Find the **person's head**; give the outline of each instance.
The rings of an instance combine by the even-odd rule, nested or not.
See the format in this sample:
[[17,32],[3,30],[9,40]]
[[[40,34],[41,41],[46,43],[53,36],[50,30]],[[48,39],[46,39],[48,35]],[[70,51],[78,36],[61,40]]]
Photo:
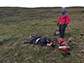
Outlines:
[[47,42],[51,42],[51,38],[50,37],[46,37],[46,40]]
[[62,7],[62,12],[65,12],[66,8],[64,7]]

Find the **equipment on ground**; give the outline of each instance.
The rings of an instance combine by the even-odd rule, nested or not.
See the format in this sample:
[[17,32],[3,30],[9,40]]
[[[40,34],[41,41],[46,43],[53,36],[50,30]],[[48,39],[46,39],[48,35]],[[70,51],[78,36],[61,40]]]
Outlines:
[[59,34],[60,34],[59,30],[55,30],[54,35],[55,36]]
[[54,42],[54,44],[56,44],[59,48],[61,50],[69,50],[70,49],[69,42],[71,39],[71,37],[68,42],[63,39],[64,38],[58,37],[60,38],[56,38]]
[[71,53],[67,52],[61,54],[65,57],[67,57],[67,55],[71,55]]
[[37,39],[42,37],[39,35],[30,35],[30,39]]

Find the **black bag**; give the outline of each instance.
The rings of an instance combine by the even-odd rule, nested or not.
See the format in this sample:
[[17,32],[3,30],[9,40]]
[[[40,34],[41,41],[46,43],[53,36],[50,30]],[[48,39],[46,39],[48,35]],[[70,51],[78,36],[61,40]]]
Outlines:
[[30,38],[24,41],[23,44],[29,43],[34,44],[38,43],[36,41],[36,40],[41,38],[41,36],[39,35],[30,35]]
[[31,40],[32,39],[37,39],[42,37],[39,35],[30,35]]

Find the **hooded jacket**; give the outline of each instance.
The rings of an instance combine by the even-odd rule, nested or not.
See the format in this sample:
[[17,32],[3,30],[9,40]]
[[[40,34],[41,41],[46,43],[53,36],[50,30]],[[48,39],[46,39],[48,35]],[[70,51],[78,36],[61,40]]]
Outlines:
[[60,15],[58,21],[59,25],[68,24],[70,20],[69,17],[69,16],[66,11]]
[[49,43],[51,42],[47,42],[46,39],[48,37],[46,37],[41,39],[38,41],[38,45],[39,44],[42,46],[47,46],[47,43],[51,44]]

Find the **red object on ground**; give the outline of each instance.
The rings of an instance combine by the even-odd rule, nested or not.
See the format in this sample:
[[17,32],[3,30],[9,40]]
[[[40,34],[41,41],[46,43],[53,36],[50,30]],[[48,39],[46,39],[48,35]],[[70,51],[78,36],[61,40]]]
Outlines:
[[56,38],[55,40],[56,44],[60,47],[58,48],[62,50],[66,50],[70,49],[70,47],[68,43],[67,44],[67,40],[66,42],[63,38],[58,37],[60,38]]

